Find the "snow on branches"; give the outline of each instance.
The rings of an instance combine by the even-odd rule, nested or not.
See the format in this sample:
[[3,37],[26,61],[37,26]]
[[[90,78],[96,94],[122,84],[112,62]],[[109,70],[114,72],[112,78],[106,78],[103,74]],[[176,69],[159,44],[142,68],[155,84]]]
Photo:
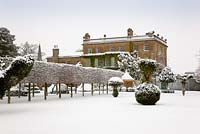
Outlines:
[[139,80],[140,78],[140,70],[138,65],[138,61],[141,59],[138,57],[136,50],[133,54],[133,56],[130,55],[130,53],[121,53],[118,57],[119,59],[118,64],[121,71],[125,72],[126,70],[130,73],[131,77],[132,77],[136,80]]
[[175,81],[176,79],[176,78],[170,67],[165,67],[162,71],[159,76],[159,81],[161,82],[165,82],[170,83]]
[[109,79],[109,83],[107,83],[111,86],[119,86],[123,84],[123,80],[121,78],[117,77],[113,77]]

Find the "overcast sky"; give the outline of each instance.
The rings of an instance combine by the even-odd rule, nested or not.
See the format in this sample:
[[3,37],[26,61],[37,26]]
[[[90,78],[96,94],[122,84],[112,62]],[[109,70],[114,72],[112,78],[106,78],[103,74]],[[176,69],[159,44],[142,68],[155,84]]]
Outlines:
[[86,32],[90,33],[92,39],[102,37],[105,33],[108,37],[117,36],[126,36],[126,31],[129,27],[133,29],[136,34],[140,35],[153,30],[168,40],[168,65],[176,72],[194,71],[198,65],[198,61],[196,56],[199,52],[200,48],[199,37],[200,39],[200,1],[196,0],[127,0],[50,0],[0,0],[0,27],[6,27],[10,30],[12,34],[16,35],[16,44],[20,44],[26,41],[33,43],[40,43],[43,51],[48,55],[52,55],[52,49],[54,45],[58,45],[62,54],[62,55],[73,52],[82,47],[82,37]]

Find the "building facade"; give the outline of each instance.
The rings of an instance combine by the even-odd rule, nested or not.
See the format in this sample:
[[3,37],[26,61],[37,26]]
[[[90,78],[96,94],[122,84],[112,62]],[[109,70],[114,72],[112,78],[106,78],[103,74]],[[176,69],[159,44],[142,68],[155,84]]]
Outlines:
[[47,61],[50,62],[64,63],[75,64],[80,61],[82,65],[88,67],[97,67],[101,68],[118,69],[117,60],[118,62],[118,55],[121,53],[128,53],[132,54],[134,51],[138,51],[138,53],[139,57],[144,58],[152,59],[165,66],[167,65],[167,40],[162,37],[159,37],[159,34],[155,35],[154,32],[149,32],[144,35],[135,35],[132,29],[130,27],[127,31],[127,36],[119,37],[115,37],[107,38],[105,34],[103,38],[91,39],[89,34],[87,32],[83,38],[83,50],[82,54],[73,55],[65,56],[59,56],[59,49],[55,47],[53,50],[53,56],[47,58]]

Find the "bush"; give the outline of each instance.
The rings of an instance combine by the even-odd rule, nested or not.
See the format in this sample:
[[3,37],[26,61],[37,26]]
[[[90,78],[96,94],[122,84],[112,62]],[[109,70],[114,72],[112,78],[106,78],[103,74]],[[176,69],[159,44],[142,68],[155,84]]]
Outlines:
[[4,70],[0,72],[4,72],[0,75],[0,83],[1,87],[0,92],[0,99],[2,99],[5,94],[5,91],[10,89],[13,86],[17,85],[22,79],[28,75],[32,68],[34,63],[34,61],[30,56],[26,56],[22,57],[20,56],[16,58],[15,58],[10,65]]
[[140,84],[136,89],[136,91],[135,96],[138,103],[145,105],[154,105],[160,98],[160,90],[156,85],[149,83],[142,83],[144,84]]

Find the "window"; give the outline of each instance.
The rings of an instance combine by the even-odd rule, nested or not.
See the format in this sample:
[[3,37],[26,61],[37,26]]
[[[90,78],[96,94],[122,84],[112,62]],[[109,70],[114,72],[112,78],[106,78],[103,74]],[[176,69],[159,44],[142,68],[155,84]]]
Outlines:
[[95,61],[94,66],[97,67],[98,67],[98,58],[95,58]]
[[139,49],[138,45],[134,45],[134,51],[137,50],[135,51],[139,51]]
[[116,48],[112,47],[110,49],[111,52],[115,51],[115,49]]
[[100,48],[96,48],[96,53],[101,53],[101,52]]
[[99,67],[103,67],[104,65],[104,60],[105,59],[101,58],[99,60]]
[[89,67],[91,66],[91,62],[89,58],[87,59],[86,60],[86,66]]
[[150,50],[150,46],[147,44],[145,44],[144,47],[144,51],[149,51]]
[[92,53],[92,48],[88,48],[88,53]]
[[124,46],[120,46],[122,47],[119,47],[119,51],[125,51],[125,50]]
[[113,57],[111,57],[111,67],[114,67],[115,65],[115,58]]

